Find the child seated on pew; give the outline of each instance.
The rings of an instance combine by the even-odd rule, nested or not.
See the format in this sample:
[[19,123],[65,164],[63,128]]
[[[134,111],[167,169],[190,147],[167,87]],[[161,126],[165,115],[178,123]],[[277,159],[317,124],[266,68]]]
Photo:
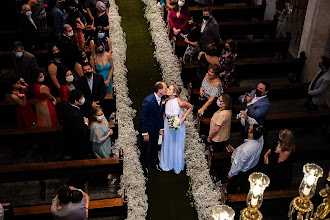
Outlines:
[[29,101],[27,99],[25,93],[28,89],[29,85],[25,82],[23,78],[19,78],[17,77],[13,79],[12,78],[11,84],[13,87],[13,89],[10,95],[10,99],[17,105],[16,113],[17,111],[17,122],[18,128],[31,128],[37,125],[37,120],[34,111],[33,111]]

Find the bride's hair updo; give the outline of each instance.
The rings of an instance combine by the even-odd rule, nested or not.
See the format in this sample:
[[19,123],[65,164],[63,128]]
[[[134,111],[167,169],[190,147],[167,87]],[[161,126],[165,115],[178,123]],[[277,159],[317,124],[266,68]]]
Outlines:
[[179,85],[173,84],[173,93],[177,94],[174,96],[178,97],[181,93],[182,89]]

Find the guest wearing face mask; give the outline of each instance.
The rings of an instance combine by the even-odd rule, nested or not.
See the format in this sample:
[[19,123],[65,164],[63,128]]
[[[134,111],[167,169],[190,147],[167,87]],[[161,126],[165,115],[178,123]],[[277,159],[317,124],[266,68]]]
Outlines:
[[37,61],[34,55],[24,50],[24,45],[20,42],[16,41],[13,46],[12,59],[15,70],[17,77],[20,77],[24,79],[29,85],[31,82],[31,74],[33,69],[38,69],[38,66]]
[[65,72],[66,72],[65,75],[61,81],[62,81],[59,91],[61,102],[62,104],[67,101],[69,100],[69,96],[70,92],[71,91],[75,89],[75,87],[73,83],[74,77],[72,73],[69,69],[66,69]]
[[89,47],[91,51],[91,55],[95,55],[95,44],[97,41],[101,41],[104,45],[105,51],[109,53],[111,56],[112,52],[112,44],[109,38],[105,35],[105,31],[104,28],[99,26],[99,27],[96,28],[95,34],[92,39],[91,41],[90,39]]
[[74,34],[73,36],[75,41],[77,45],[80,49],[84,49],[86,45],[85,44],[84,30],[86,27],[84,26],[88,23],[84,20],[84,18],[80,11],[79,10],[72,7],[68,7],[70,8],[69,14],[68,12],[67,22],[73,29]]
[[65,70],[66,68],[63,62],[62,61],[60,50],[59,50],[57,45],[53,44],[49,45],[48,54],[50,58],[48,62],[48,66],[47,69],[49,77],[52,82],[52,85],[49,85],[54,92],[56,92],[54,95],[57,95],[57,92],[60,89],[60,79],[64,78],[65,74]]
[[112,94],[113,76],[114,67],[113,66],[113,61],[111,55],[104,50],[104,46],[102,42],[97,42],[96,46],[95,47],[95,54],[97,55],[92,56],[90,61],[91,61],[92,66],[94,66],[95,72],[103,77],[105,86],[106,86],[106,94]]
[[27,4],[22,5],[22,9],[21,13],[19,17],[19,28],[18,32],[22,41],[27,49],[34,49],[36,46],[39,40],[39,32],[37,27],[33,19],[32,18],[32,14],[31,7]]
[[64,103],[62,116],[63,118],[63,132],[65,137],[66,143],[66,152],[63,154],[72,159],[81,159],[85,157],[90,151],[89,131],[88,126],[89,121],[88,118],[84,117],[81,108],[85,103],[85,98],[82,92],[76,89],[70,91],[69,98],[69,102]]
[[231,108],[232,106],[232,100],[230,96],[226,94],[221,94],[217,101],[217,106],[221,108],[216,112],[214,113],[212,118],[211,118],[209,134],[207,140],[208,142],[212,144],[214,152],[225,151],[226,146],[228,145],[227,141],[230,137],[231,120],[232,114]]
[[65,1],[66,0],[56,0],[56,4],[54,7],[52,12],[54,24],[54,30],[55,34],[58,38],[58,40],[61,36],[62,30],[63,25],[66,24],[66,20],[67,16],[65,9],[66,4]]
[[59,124],[58,117],[54,106],[57,104],[55,97],[50,93],[50,89],[46,86],[44,85],[44,81],[45,79],[43,71],[39,69],[40,70],[34,71],[32,78],[33,82],[32,91],[33,94],[37,100],[36,105],[35,103],[36,114],[39,128],[40,127],[49,127],[58,126]]
[[105,4],[101,1],[98,1],[96,4],[97,16],[95,16],[92,25],[92,30],[96,31],[97,26],[98,27],[102,27],[105,31],[105,36],[109,37],[109,28],[110,30],[108,14],[106,12],[107,8]]
[[92,151],[95,157],[98,158],[108,158],[110,157],[111,149],[111,141],[110,137],[113,133],[112,129],[109,129],[109,125],[107,120],[106,119],[102,110],[102,108],[98,107],[92,109],[91,118],[90,123],[91,121],[90,134],[90,139],[92,143]]
[[74,67],[74,71],[75,79],[76,80],[78,79],[84,75],[83,70],[82,68],[84,64],[89,62],[85,51],[81,49],[78,49],[76,56]]
[[214,18],[212,15],[212,9],[209,7],[203,9],[203,20],[201,26],[201,34],[200,41],[201,51],[204,51],[207,45],[211,43],[215,43],[217,45],[220,40],[219,28],[218,23]]
[[225,46],[219,58],[219,62],[221,67],[222,72],[220,73],[220,77],[224,88],[235,86],[239,86],[236,77],[236,65],[238,60],[237,47],[236,41],[232,40],[233,39],[229,39],[227,40],[226,41]]
[[62,54],[64,64],[70,69],[73,69],[75,61],[75,54],[76,54],[78,50],[78,46],[77,45],[74,41],[73,35],[74,37],[74,35],[72,27],[68,24],[64,24],[63,27],[63,31],[60,40],[59,44],[59,48]]

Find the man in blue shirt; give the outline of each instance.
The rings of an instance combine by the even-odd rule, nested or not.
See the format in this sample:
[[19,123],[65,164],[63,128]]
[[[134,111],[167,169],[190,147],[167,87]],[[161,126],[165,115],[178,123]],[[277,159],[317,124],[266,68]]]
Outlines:
[[248,180],[248,176],[253,172],[252,168],[254,168],[258,163],[263,146],[264,142],[263,136],[264,130],[263,126],[256,124],[254,124],[249,126],[248,133],[248,138],[244,140],[244,143],[237,147],[233,153],[231,159],[231,168],[227,176],[230,180],[230,184],[228,186],[228,192],[233,193],[240,187],[240,191],[242,192],[246,191],[249,187]]

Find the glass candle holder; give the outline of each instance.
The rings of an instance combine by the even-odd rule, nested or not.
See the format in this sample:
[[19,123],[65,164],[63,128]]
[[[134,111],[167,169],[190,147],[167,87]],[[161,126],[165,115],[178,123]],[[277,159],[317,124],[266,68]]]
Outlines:
[[315,193],[317,182],[319,178],[323,176],[323,169],[317,165],[313,163],[308,163],[303,166],[303,169],[304,177],[302,180],[299,188],[299,192],[301,196],[309,199],[313,197]]
[[212,210],[212,216],[214,220],[234,220],[235,213],[233,209],[230,207],[226,205],[216,205]]
[[268,176],[262,173],[258,172],[254,172],[249,176],[250,188],[249,192],[247,196],[246,202],[248,206],[258,209],[261,207],[263,200],[263,195],[265,188],[269,186],[270,180]]

